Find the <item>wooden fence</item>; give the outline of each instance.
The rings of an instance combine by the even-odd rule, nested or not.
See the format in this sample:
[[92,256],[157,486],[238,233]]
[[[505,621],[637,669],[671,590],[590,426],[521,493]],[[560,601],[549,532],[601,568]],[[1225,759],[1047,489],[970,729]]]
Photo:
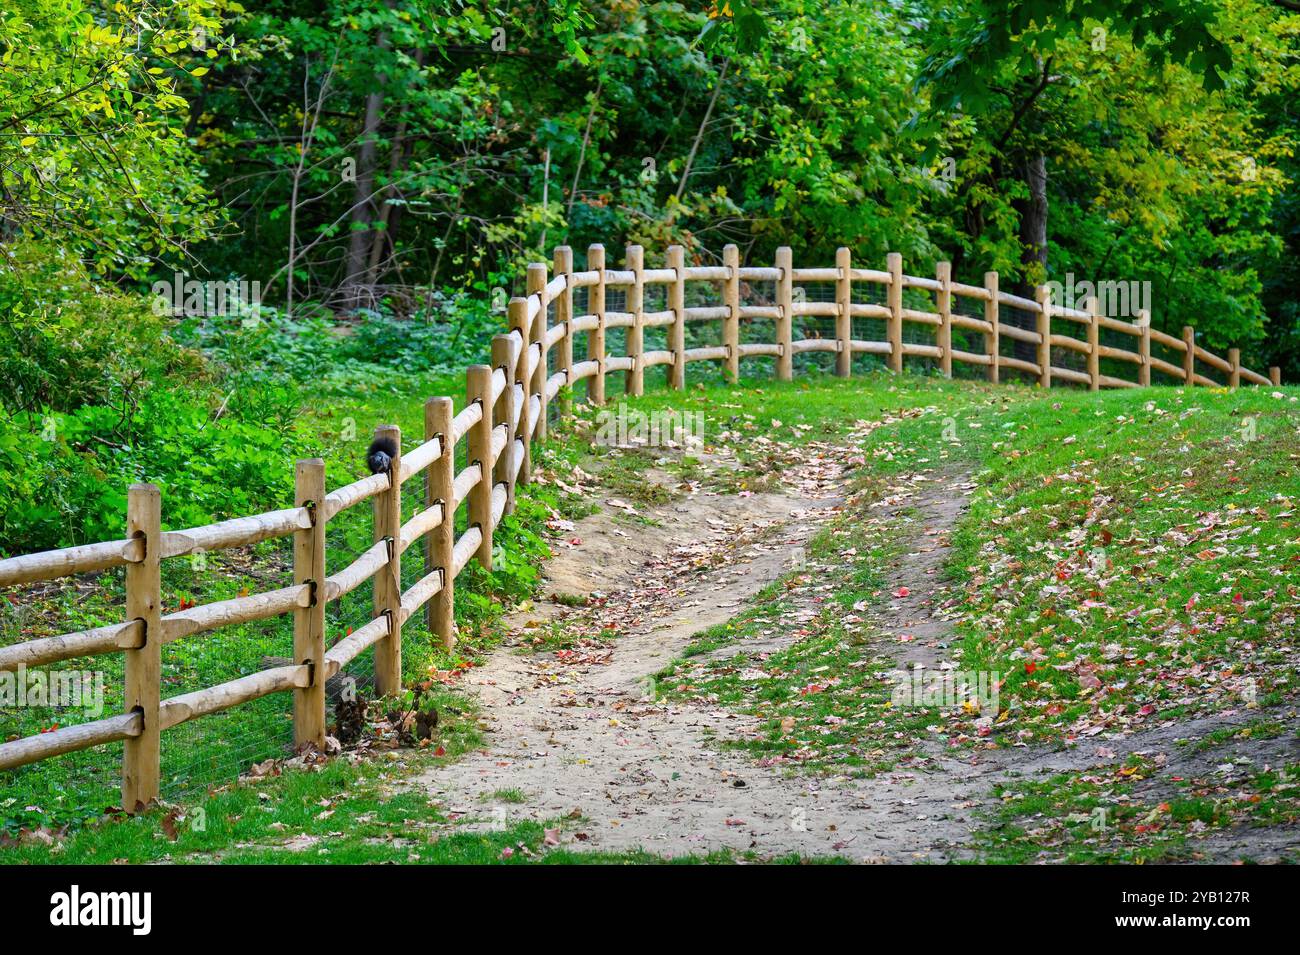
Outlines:
[[[1270,378],[1241,367],[1236,348],[1223,359],[1198,346],[1191,327],[1179,339],[1151,328],[1147,315],[1134,324],[1099,315],[1094,298],[1083,311],[1055,306],[1043,286],[1032,301],[1001,292],[994,271],[978,287],[952,282],[949,264],[940,262],[934,279],[904,275],[899,254],[890,254],[886,271],[853,267],[848,249],[839,250],[834,268],[793,268],[790,248],[779,249],[772,267],[741,267],[736,246],[726,247],[721,266],[686,267],[682,247],[669,247],[664,268],[645,269],[642,248],[629,246],[623,270],[607,269],[603,246],[588,250],[586,271],[575,272],[570,248],[556,249],[553,278],[543,263],[528,266],[525,296],[508,302],[509,332],[491,341],[491,364],[468,368],[465,406],[456,414],[450,397],[426,401],[423,442],[393,459],[390,469],[327,493],[322,460],[298,461],[294,507],[185,530],[163,531],[158,487],[140,483],[129,490],[126,538],[0,560],[0,587],[125,566],[126,603],[124,622],[0,647],[0,672],[106,653],[125,653],[125,712],[0,744],[0,770],[120,740],[124,741],[122,804],[138,812],[159,795],[161,733],[172,727],[276,692],[292,692],[295,744],[324,746],[327,680],[372,645],[377,693],[400,691],[403,624],[423,609],[430,629],[449,648],[454,642],[453,608],[456,577],[472,559],[491,569],[494,529],[513,508],[516,485],[529,482],[532,441],[546,438],[549,402],[569,399],[568,387],[585,380],[589,401],[604,403],[608,374],[623,372],[627,394],[642,395],[647,368],[666,365],[670,387],[683,388],[689,361],[720,361],[733,382],[743,358],[771,356],[779,380],[791,379],[795,354],[833,352],[837,374],[849,376],[853,354],[881,355],[896,372],[908,355],[934,359],[945,376],[955,361],[985,366],[992,382],[1005,367],[1034,376],[1046,388],[1056,379],[1098,387],[1150,385],[1153,370],[1188,386],[1220,384],[1197,370],[1198,362],[1226,375],[1223,385],[1270,384]],[[162,647],[228,626],[293,614],[293,661],[209,688],[161,700]],[[166,559],[239,547],[290,535],[294,536],[294,583],[274,590],[163,614],[159,564]],[[374,544],[348,566],[331,574],[327,570],[326,527],[338,514],[372,500]],[[374,618],[327,649],[325,642],[325,607],[372,580]],[[721,322],[721,346],[686,348],[686,323]],[[834,318],[835,337],[793,339],[794,320],[801,316]],[[423,541],[425,575],[403,593],[400,566],[406,552]],[[402,523],[401,487],[422,476],[425,507]],[[687,283],[707,283],[721,291],[721,305],[686,307]],[[741,342],[741,322],[757,318],[774,322],[775,341]],[[809,302],[795,295],[795,283],[834,283],[834,301]],[[882,320],[886,340],[860,340],[852,336],[854,318]],[[741,305],[741,289],[759,283],[772,283],[773,303]],[[1100,374],[1102,358],[1136,364],[1137,381]],[[952,347],[954,328],[982,334],[984,346],[978,353]],[[1103,328],[1136,338],[1137,352],[1101,345]],[[903,307],[906,288],[933,294],[933,311]],[[1001,337],[1029,344],[1037,360],[1001,355]],[[1053,348],[1085,355],[1084,369],[1052,365]],[[884,303],[854,303],[855,282],[879,287]],[[607,332],[626,328],[626,355],[607,355]],[[665,310],[645,311],[645,289],[665,285]],[[999,321],[1002,307],[1033,316],[1034,329]],[[930,326],[933,342],[904,342],[905,325]],[[646,351],[644,331],[665,327],[667,348]],[[1083,326],[1083,339],[1052,332],[1053,317]],[[612,288],[626,289],[625,311],[606,309],[606,292]],[[980,302],[981,319],[953,310],[954,297]],[[1182,355],[1181,365],[1152,356],[1154,342]],[[455,447],[466,443],[468,466],[454,472]],[[574,315],[574,291],[587,288],[586,312]],[[399,429],[385,425],[376,432],[402,446]],[[454,517],[464,504],[466,530],[456,538]],[[575,358],[575,340],[586,335],[585,357]]]

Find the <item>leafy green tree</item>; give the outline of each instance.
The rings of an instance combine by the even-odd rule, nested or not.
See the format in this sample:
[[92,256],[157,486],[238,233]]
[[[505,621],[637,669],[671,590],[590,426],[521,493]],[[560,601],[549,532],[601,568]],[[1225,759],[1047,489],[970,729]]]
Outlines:
[[185,96],[231,47],[222,37],[223,16],[241,9],[227,0],[118,0],[112,3],[81,0],[52,4],[31,0],[13,0],[0,18],[0,257],[21,242],[47,242],[54,250],[79,256],[102,275],[143,277],[156,262],[174,264],[185,260],[190,244],[212,233],[222,214],[205,194],[198,161],[187,141],[188,102]]

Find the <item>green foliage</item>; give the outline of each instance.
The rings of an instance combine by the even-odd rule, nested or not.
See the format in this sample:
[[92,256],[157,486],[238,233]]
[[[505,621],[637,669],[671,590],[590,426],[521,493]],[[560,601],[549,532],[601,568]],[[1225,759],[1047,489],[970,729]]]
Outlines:
[[[88,404],[69,413],[50,411],[42,416],[24,414],[0,423],[0,456],[5,464],[0,480],[0,539],[6,548],[29,551],[120,537],[124,530],[126,487],[139,480],[160,484],[165,502],[164,519],[169,528],[192,526],[281,506],[292,496],[292,459],[305,449],[305,441],[288,420],[265,414],[268,404],[287,395],[264,391],[246,396],[233,391],[219,417],[222,395],[209,388],[192,391],[153,389],[125,408]],[[296,413],[297,394],[288,397]]]
[[11,247],[7,267],[0,264],[0,377],[7,385],[0,401],[10,411],[35,412],[44,408],[67,412],[87,403],[129,405],[171,375],[190,377],[201,374],[202,356],[169,340],[163,320],[153,315],[145,300],[88,278],[78,262],[49,245],[27,242]]
[[[931,19],[923,36],[928,52],[918,79],[930,105],[911,124],[917,135],[929,134],[929,156],[948,152],[958,174],[933,208],[944,226],[940,247],[954,250],[958,272],[969,259],[1000,269],[1004,288],[1067,278],[1151,282],[1154,324],[1169,331],[1193,324],[1212,348],[1241,345],[1259,366],[1275,363],[1276,349],[1265,346],[1264,286],[1282,268],[1286,236],[1275,210],[1291,184],[1296,124],[1277,121],[1277,97],[1295,98],[1300,77],[1294,67],[1297,18],[1254,0],[1144,4],[1102,0],[1061,4],[1030,1],[1007,4],[974,2],[952,7]],[[1041,155],[1046,172],[1047,246],[1023,232],[1031,193],[1028,163]],[[1289,316],[1280,327],[1295,328]]]
[[101,272],[144,277],[154,259],[178,258],[184,245],[207,236],[221,214],[204,192],[197,158],[186,139],[187,95],[230,47],[222,42],[222,14],[242,9],[230,0],[113,0],[73,0],[55,5],[35,0],[13,0],[0,17],[0,207],[0,262],[7,256],[8,241],[18,234],[54,240]]
[[1231,49],[1215,32],[1219,11],[1215,3],[1204,0],[1006,0],[975,2],[941,6],[936,12],[945,38],[928,55],[922,71],[924,81],[935,88],[937,102],[946,109],[961,107],[977,114],[1000,102],[1005,95],[1002,83],[1009,75],[1032,79],[1042,74],[1044,57],[1051,57],[1062,43],[1070,43],[1094,29],[1126,33],[1137,47],[1148,47],[1153,65],[1158,69],[1167,62],[1185,64],[1199,76],[1206,91],[1222,89],[1233,62]]

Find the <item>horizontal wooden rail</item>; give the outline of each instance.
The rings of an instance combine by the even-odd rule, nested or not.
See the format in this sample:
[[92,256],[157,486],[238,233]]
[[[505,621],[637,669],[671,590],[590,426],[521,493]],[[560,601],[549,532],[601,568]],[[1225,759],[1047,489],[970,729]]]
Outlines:
[[128,540],[86,545],[8,558],[0,561],[0,586],[38,582],[81,573],[95,572],[141,561],[143,554],[142,541]]
[[140,715],[134,712],[76,725],[61,727],[53,731],[0,744],[0,770],[9,769],[67,753],[123,740],[140,734],[142,721]]
[[278,692],[310,686],[311,667],[307,665],[287,665],[261,671],[209,688],[199,690],[163,701],[160,706],[161,729],[165,730],[190,720],[217,712]]
[[[516,486],[530,481],[533,442],[547,435],[549,402],[568,408],[574,383],[587,381],[589,401],[604,403],[606,376],[623,372],[630,396],[641,393],[647,369],[666,367],[669,386],[683,389],[689,362],[716,361],[734,382],[743,359],[773,359],[776,377],[789,378],[794,355],[832,354],[836,374],[851,375],[853,355],[877,355],[898,372],[908,356],[935,361],[941,374],[951,375],[953,362],[977,366],[995,383],[1004,369],[1021,372],[1050,387],[1054,379],[1095,389],[1147,385],[1154,370],[1186,387],[1219,385],[1204,369],[1224,375],[1227,386],[1281,384],[1276,367],[1267,376],[1241,366],[1237,348],[1220,357],[1196,342],[1192,328],[1177,336],[1151,327],[1149,312],[1133,323],[1100,313],[1093,299],[1080,309],[1052,302],[1044,286],[1030,299],[999,290],[997,272],[985,273],[983,286],[955,282],[949,264],[940,262],[933,277],[906,275],[899,255],[891,253],[883,270],[863,268],[842,248],[833,266],[793,267],[790,249],[779,249],[774,265],[741,265],[736,247],[725,248],[721,265],[686,265],[682,248],[669,248],[664,267],[646,267],[641,248],[629,247],[622,268],[607,268],[603,246],[589,248],[587,270],[574,271],[572,249],[557,249],[553,277],[544,263],[528,266],[526,295],[509,302],[510,332],[493,339],[491,364],[468,369],[465,405],[455,415],[451,398],[428,399],[423,440],[404,450],[396,427],[377,429],[399,447],[390,468],[325,493],[323,461],[299,461],[296,506],[179,531],[160,531],[156,522],[158,491],[138,484],[130,492],[130,537],[0,560],[0,587],[127,567],[127,616],[121,622],[0,647],[0,672],[118,651],[127,655],[127,713],[0,744],[0,770],[126,739],[123,767],[125,807],[132,812],[158,795],[160,731],[275,693],[292,693],[296,744],[324,745],[325,682],[369,649],[382,693],[400,688],[402,627],[427,606],[429,630],[448,649],[456,640],[452,610],[457,577],[473,559],[491,570],[495,528],[514,508]],[[217,629],[283,615],[294,616],[294,662],[160,701],[162,646]],[[160,560],[240,547],[293,535],[294,584],[161,616]],[[372,500],[375,542],[331,574],[326,574],[325,529],[341,512]],[[368,582],[373,586],[373,617],[326,650],[323,609]],[[413,586],[400,590],[402,555],[423,541],[425,568]],[[721,343],[686,347],[687,324],[719,322]],[[423,478],[423,504],[403,524],[402,486]],[[687,283],[707,284],[720,304],[685,304]],[[882,322],[881,340],[854,337],[853,319]],[[607,332],[625,328],[626,355],[609,354]],[[877,287],[879,301],[854,302],[853,283]],[[645,288],[663,286],[663,309],[646,310]],[[1002,353],[1002,338],[1027,346],[1036,360]],[[741,333],[770,322],[771,339],[746,341]],[[1103,330],[1127,337],[1135,351],[1099,339]],[[625,289],[625,307],[607,308],[608,289]],[[587,313],[575,314],[573,292],[586,288]],[[1151,354],[1152,343],[1180,356],[1181,365]],[[645,330],[661,328],[664,345],[646,344]],[[826,297],[808,298],[804,284],[823,286]],[[456,538],[457,512],[464,505],[464,531]],[[586,354],[575,360],[574,345],[586,339]],[[458,447],[464,449],[464,467],[453,469]],[[1133,365],[1137,381],[1117,374]],[[825,333],[807,320],[825,319]],[[742,287],[758,300],[743,302]]]

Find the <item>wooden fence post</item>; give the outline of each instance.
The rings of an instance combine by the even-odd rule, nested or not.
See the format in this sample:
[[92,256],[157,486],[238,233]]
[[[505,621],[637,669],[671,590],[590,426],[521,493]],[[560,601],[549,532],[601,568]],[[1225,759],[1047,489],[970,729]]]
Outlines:
[[1138,312],[1138,324],[1140,329],[1139,348],[1139,364],[1138,369],[1139,385],[1145,387],[1150,385],[1151,367],[1151,340],[1150,311],[1145,309]]
[[[538,396],[539,404],[537,423],[530,435],[538,441],[546,441],[548,432],[548,401],[547,397],[548,351],[546,345],[548,325],[547,268],[544,263],[532,263],[527,268],[527,291],[530,298],[536,294],[540,305],[539,311],[530,328],[527,340],[530,344],[537,343],[539,347],[537,364],[530,378],[528,394]],[[526,464],[531,477],[531,445]]]
[[724,319],[723,334],[723,343],[727,351],[725,368],[728,380],[734,385],[738,380],[740,363],[739,344],[739,310],[740,306],[739,283],[740,260],[738,247],[732,243],[723,247],[723,266],[729,271],[723,287],[723,303],[729,312]]
[[632,367],[625,375],[625,391],[632,396],[641,396],[644,392],[644,249],[638,245],[628,245],[625,252],[625,265],[634,275],[633,283],[627,291],[627,310],[634,318],[627,331],[627,356],[632,359]]
[[[497,424],[506,423],[506,442],[488,475],[489,503],[490,509],[490,490],[494,484],[505,483],[507,493],[504,514],[511,514],[514,509],[515,485],[512,462],[515,451],[515,430],[511,423],[517,411],[515,404],[514,371],[518,347],[513,336],[497,335],[491,341],[491,361],[494,368],[504,369],[506,383],[494,409],[494,419]],[[491,438],[489,434],[488,460],[490,458],[490,446]],[[510,306],[514,309],[514,300]]]
[[777,360],[777,380],[789,382],[792,378],[793,283],[792,248],[783,245],[776,250],[775,264],[780,273],[777,285],[777,303],[780,311],[777,323],[777,343],[780,350]]
[[1039,308],[1036,318],[1036,324],[1039,340],[1037,347],[1037,362],[1039,366],[1039,386],[1050,390],[1051,382],[1051,310],[1050,291],[1046,285],[1038,285],[1036,289],[1035,298]]
[[984,305],[984,317],[991,330],[985,333],[985,352],[989,357],[988,380],[995,384],[999,382],[1000,374],[999,358],[1000,354],[999,277],[997,271],[986,271],[984,278],[984,286],[989,295]]
[[946,261],[936,262],[936,279],[941,287],[936,294],[936,307],[940,320],[937,336],[940,353],[940,369],[943,377],[952,378],[951,336],[952,332],[951,309],[951,263]]
[[143,540],[144,551],[142,561],[126,564],[126,621],[140,619],[143,631],[142,646],[125,651],[124,711],[141,714],[141,729],[139,734],[124,741],[122,781],[122,808],[130,814],[141,812],[159,795],[161,770],[160,736],[161,649],[162,643],[160,559],[161,555],[161,509],[159,488],[151,484],[133,484],[128,492],[127,535]]
[[1241,368],[1239,348],[1230,348],[1228,351],[1228,359],[1230,366],[1228,386],[1232,389],[1237,389],[1240,384],[1240,372]]
[[1182,335],[1185,347],[1184,364],[1184,372],[1185,384],[1190,387],[1194,387],[1195,383],[1195,330],[1190,326],[1183,326]]
[[[528,484],[531,473],[531,432],[528,419],[531,379],[528,370],[528,364],[531,345],[527,312],[529,299],[516,297],[508,304],[512,330],[517,331],[519,336],[509,360],[513,363],[507,368],[507,390],[518,404],[514,411],[518,416],[518,425],[508,436],[508,446],[512,446],[514,438],[518,437],[523,442],[522,459],[517,472],[512,467],[508,479],[510,486],[508,512],[514,512],[514,484]],[[518,385],[522,392],[518,397],[514,397],[514,385]]]
[[377,694],[382,697],[401,692],[402,653],[401,636],[401,589],[400,532],[402,520],[400,467],[401,431],[396,425],[383,425],[376,429],[376,438],[389,438],[397,448],[389,469],[389,488],[374,497],[374,541],[388,541],[388,564],[375,574],[373,586],[373,615],[387,614],[389,618],[389,633],[374,645],[374,673]]
[[847,377],[851,376],[852,362],[852,296],[851,251],[846,247],[839,247],[836,252],[837,281],[836,286],[837,309],[836,320],[837,353],[835,369],[838,376]]
[[455,645],[453,552],[455,540],[455,513],[457,506],[454,490],[455,462],[455,448],[452,442],[453,428],[453,401],[447,397],[432,397],[425,402],[425,440],[439,440],[441,449],[439,458],[431,464],[426,474],[426,506],[442,505],[442,519],[438,527],[426,535],[426,574],[440,568],[442,572],[441,587],[427,607],[427,624],[429,631],[441,638],[444,648],[451,650]]
[[588,250],[587,268],[598,273],[597,283],[589,287],[589,312],[597,318],[597,327],[588,334],[587,359],[597,361],[597,373],[588,379],[588,400],[597,406],[605,404],[606,362],[606,316],[605,312],[606,286],[605,253],[603,245],[593,243]]
[[555,249],[553,266],[556,274],[565,276],[565,287],[556,300],[556,323],[565,326],[565,335],[560,341],[560,352],[557,362],[557,370],[565,372],[565,382],[560,394],[561,398],[560,405],[561,415],[568,416],[571,412],[572,397],[570,389],[572,385],[573,345],[574,336],[571,328],[573,315],[573,289],[571,275],[573,268],[573,255],[571,247],[561,246]]
[[1087,366],[1089,378],[1089,391],[1096,391],[1100,389],[1099,351],[1100,311],[1099,299],[1095,295],[1088,299],[1087,308],[1089,315],[1089,322],[1087,330],[1087,341],[1088,345]]
[[324,590],[326,558],[325,465],[321,458],[297,461],[295,473],[295,506],[310,508],[312,526],[297,530],[294,541],[294,580],[297,585],[310,584],[310,599],[306,606],[298,606],[294,612],[294,663],[311,665],[311,686],[293,690],[294,748],[312,744],[320,751],[324,751],[326,726],[325,617],[326,603]]
[[1273,386],[1277,387],[1281,387],[1281,371],[1279,366],[1271,366],[1269,369],[1269,377]]
[[493,369],[487,365],[474,365],[467,369],[467,403],[480,403],[482,410],[481,419],[467,431],[467,459],[470,466],[477,464],[480,469],[481,479],[468,493],[467,518],[469,527],[478,527],[482,536],[476,557],[481,567],[489,572],[492,568],[493,527],[491,509],[491,495],[493,480],[493,464],[491,456],[491,438],[493,427],[493,404],[491,400]]
[[890,346],[889,367],[895,373],[903,372],[902,325],[903,275],[902,258],[900,253],[889,253],[887,257],[887,266],[890,276],[890,281],[887,298],[890,315],[887,324],[887,340]]
[[677,391],[685,388],[685,311],[684,248],[679,245],[671,245],[667,251],[667,267],[675,271],[675,277],[668,287],[668,308],[675,314],[671,330],[670,348],[673,354],[673,361],[670,379],[671,387]]

